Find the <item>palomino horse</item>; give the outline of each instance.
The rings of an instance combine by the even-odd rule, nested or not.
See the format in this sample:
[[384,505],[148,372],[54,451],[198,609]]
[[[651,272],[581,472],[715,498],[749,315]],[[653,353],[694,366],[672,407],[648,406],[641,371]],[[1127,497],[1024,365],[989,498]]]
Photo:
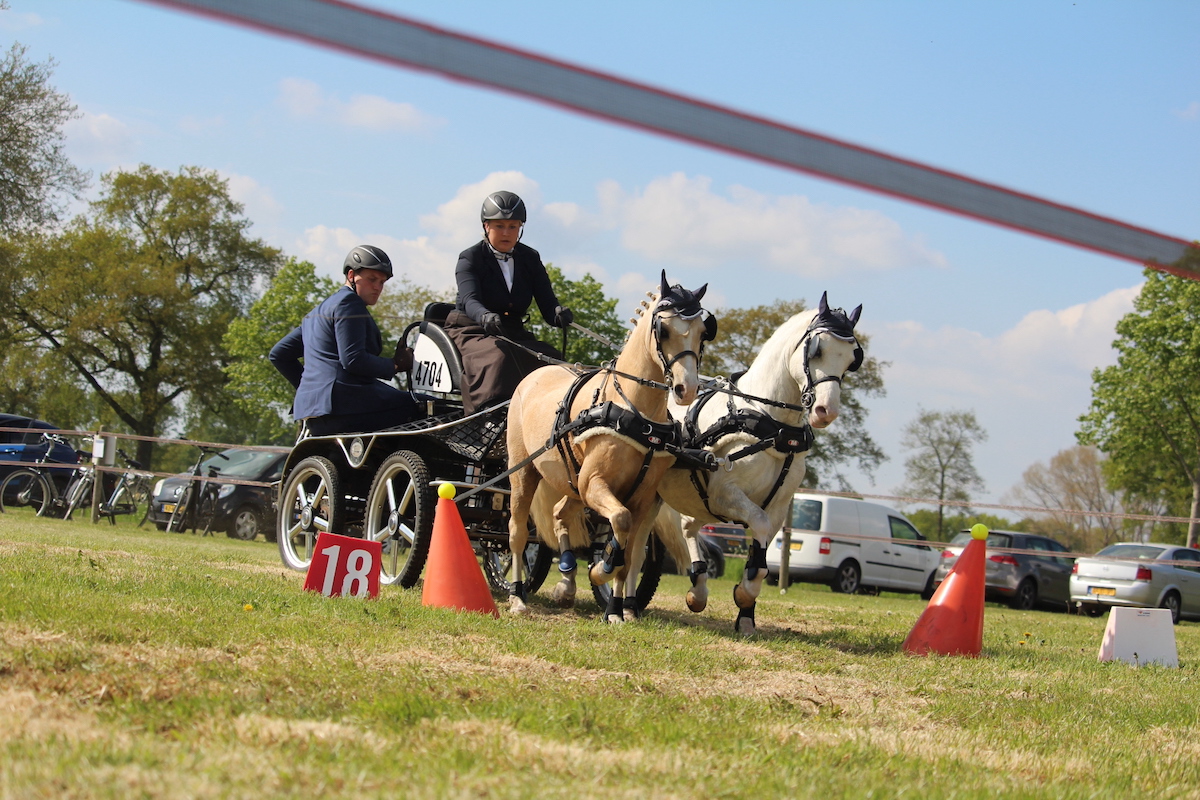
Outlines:
[[[604,559],[591,569],[591,580],[598,585],[618,576],[617,587],[622,586],[625,551],[640,552],[658,504],[657,489],[662,476],[675,461],[680,426],[668,414],[668,398],[685,406],[695,399],[699,381],[698,372],[703,343],[714,336],[716,319],[699,305],[708,285],[692,293],[678,285],[668,287],[664,271],[659,293],[633,329],[613,366],[578,375],[561,367],[545,367],[534,371],[517,386],[508,411],[507,442],[510,469],[529,461],[511,474],[510,553],[524,553],[528,538],[528,519],[538,488],[554,505],[554,543],[561,551],[560,570],[575,575],[570,532],[587,506],[608,520],[614,532]],[[526,613],[523,558],[512,558],[510,612]],[[604,618],[614,623],[637,614],[636,602],[627,602],[616,587]]]
[[696,536],[702,525],[720,521],[737,521],[746,526],[752,535],[751,550],[741,582],[734,587],[734,600],[740,611],[734,627],[744,635],[755,632],[754,607],[766,574],[766,546],[785,521],[793,494],[805,475],[805,457],[813,439],[811,428],[825,428],[839,416],[842,376],[859,368],[864,354],[853,333],[861,312],[861,304],[849,314],[829,307],[824,293],[817,308],[793,316],[768,339],[747,371],[721,390],[705,391],[689,409],[672,409],[672,413],[684,421],[688,445],[708,448],[726,467],[711,473],[672,469],[659,485],[659,494],[671,509],[663,508],[654,524],[657,533],[679,563],[684,563],[684,543],[694,584],[687,596],[688,608],[699,613],[707,604],[707,576]]

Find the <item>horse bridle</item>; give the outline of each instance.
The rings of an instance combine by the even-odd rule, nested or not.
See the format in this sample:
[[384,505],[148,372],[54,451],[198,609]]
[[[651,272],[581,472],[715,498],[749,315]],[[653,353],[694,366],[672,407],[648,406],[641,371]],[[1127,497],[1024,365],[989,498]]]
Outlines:
[[[686,356],[692,356],[697,361],[697,371],[701,363],[704,346],[704,342],[710,340],[716,333],[710,333],[714,326],[715,317],[702,308],[691,314],[686,314],[677,309],[668,306],[654,310],[651,328],[654,336],[656,353],[660,362],[663,366],[664,376],[668,390],[673,386],[672,366]],[[704,321],[705,330],[701,333],[700,353],[689,349],[681,351],[668,360],[663,350],[660,330],[662,323],[659,315],[669,311],[673,312],[675,316],[689,323],[693,320],[700,318]]]

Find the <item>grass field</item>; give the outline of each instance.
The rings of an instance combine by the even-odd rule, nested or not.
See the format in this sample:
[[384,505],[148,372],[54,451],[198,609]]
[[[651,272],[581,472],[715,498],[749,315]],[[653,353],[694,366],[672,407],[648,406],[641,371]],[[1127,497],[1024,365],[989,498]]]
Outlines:
[[709,611],[694,616],[682,605],[686,578],[666,576],[646,618],[632,625],[605,627],[589,597],[567,612],[536,596],[529,618],[503,619],[422,607],[419,590],[386,589],[377,601],[324,598],[301,590],[303,576],[282,569],[274,545],[118,527],[52,520],[15,523],[0,517],[0,797],[348,797],[487,798],[986,797],[1200,797],[1200,728],[1197,707],[1200,626],[1186,622],[1176,627],[1180,670],[1096,661],[1105,619],[987,606],[983,658],[910,657],[899,646],[925,606],[916,596],[842,596],[821,587],[766,588],[758,609],[759,635],[746,640],[733,634],[732,576],[714,582]]

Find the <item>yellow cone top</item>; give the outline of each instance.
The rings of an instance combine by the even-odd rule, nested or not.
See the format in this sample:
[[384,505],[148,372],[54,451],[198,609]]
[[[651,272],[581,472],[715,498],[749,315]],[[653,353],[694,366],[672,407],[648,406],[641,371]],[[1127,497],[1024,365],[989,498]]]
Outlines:
[[987,526],[981,523],[976,523],[971,529],[972,538],[976,540],[986,540],[989,533]]
[[456,494],[456,489],[454,485],[448,482],[444,482],[439,485],[437,493],[440,498],[447,499],[453,499]]

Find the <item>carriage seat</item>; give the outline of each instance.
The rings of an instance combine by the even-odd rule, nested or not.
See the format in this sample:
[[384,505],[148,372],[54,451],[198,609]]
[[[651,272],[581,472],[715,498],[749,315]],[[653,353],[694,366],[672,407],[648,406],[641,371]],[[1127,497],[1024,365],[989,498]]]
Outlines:
[[461,355],[443,328],[448,314],[455,308],[454,304],[442,302],[432,302],[426,305],[422,320],[415,324],[419,334],[414,345],[414,362],[411,375],[413,392],[436,392],[446,394],[461,394],[463,370]]

